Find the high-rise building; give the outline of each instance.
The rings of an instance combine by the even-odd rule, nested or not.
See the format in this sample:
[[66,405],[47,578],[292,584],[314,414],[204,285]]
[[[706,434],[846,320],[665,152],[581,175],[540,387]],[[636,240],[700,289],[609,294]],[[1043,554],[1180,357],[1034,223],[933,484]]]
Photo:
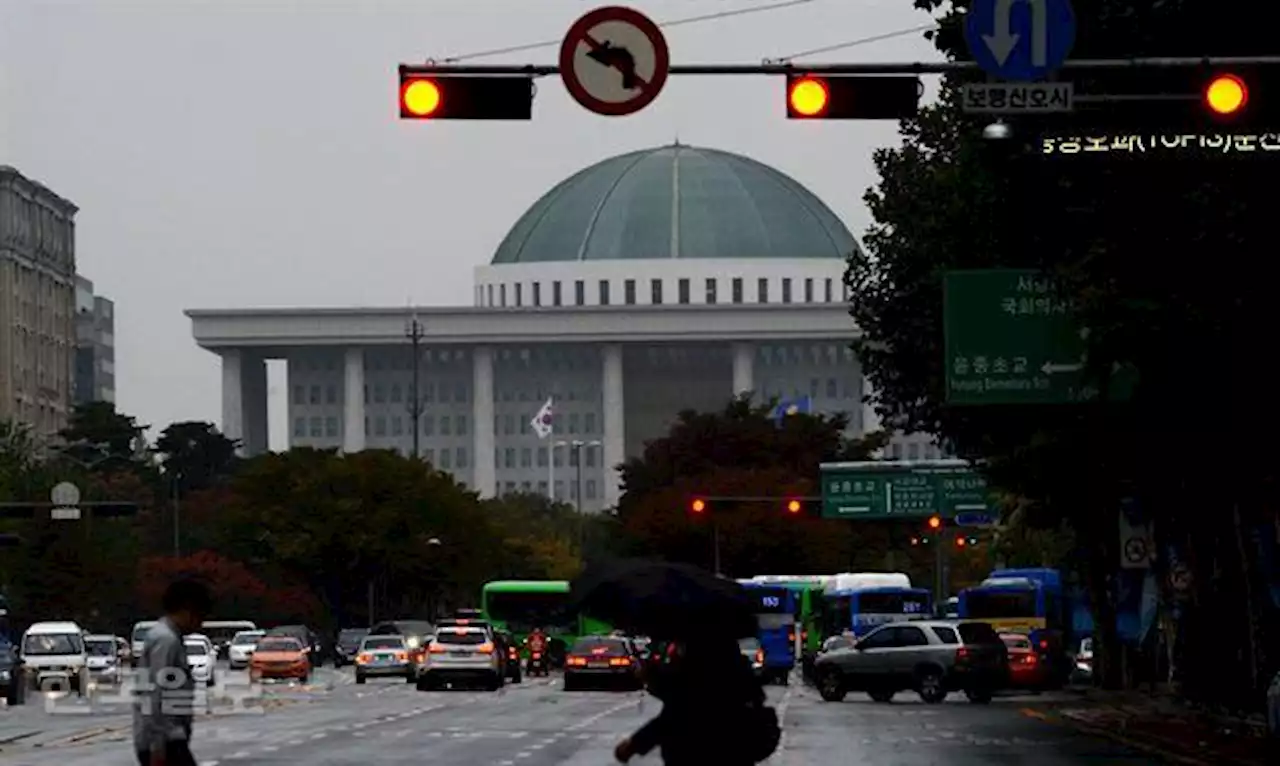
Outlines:
[[65,425],[73,389],[72,361],[75,344],[75,241],[74,218],[78,207],[10,166],[0,166],[0,419],[13,419],[31,424],[39,434],[54,434]]
[[115,402],[114,356],[114,302],[94,293],[93,283],[82,277],[76,277],[76,340],[74,370],[74,402],[78,404],[95,401]]

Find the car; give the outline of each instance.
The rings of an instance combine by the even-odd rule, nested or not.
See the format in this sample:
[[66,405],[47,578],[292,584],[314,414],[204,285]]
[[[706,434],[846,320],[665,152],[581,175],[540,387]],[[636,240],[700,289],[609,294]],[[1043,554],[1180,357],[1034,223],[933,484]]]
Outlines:
[[368,677],[399,677],[411,682],[416,680],[416,665],[410,655],[410,651],[406,637],[399,635],[368,635],[361,641],[356,657],[355,680],[356,684],[365,684]]
[[963,691],[972,703],[990,703],[994,691],[1008,684],[1007,649],[991,626],[984,622],[929,620],[886,624],[873,630],[850,647],[832,649],[819,655],[815,662],[816,684],[822,699],[829,702],[841,701],[851,691],[865,692],[876,702],[889,702],[899,691],[914,690],[925,703],[941,703],[952,691]]
[[85,635],[84,640],[87,658],[86,665],[91,682],[106,685],[114,685],[121,682],[121,664],[116,637],[109,635]]
[[234,636],[241,632],[256,630],[258,626],[254,622],[245,620],[208,620],[203,622],[200,632],[210,639],[215,649],[216,657],[221,658],[229,657],[230,644]]
[[296,639],[307,649],[309,667],[318,667],[323,664],[323,647],[317,634],[307,626],[298,624],[278,626],[268,629],[263,637],[291,637]]
[[312,669],[310,661],[311,647],[293,636],[276,636],[266,635],[257,643],[250,662],[250,678],[254,681],[273,679],[294,679],[304,683],[310,680]]
[[633,690],[643,688],[642,664],[627,639],[614,636],[588,636],[578,639],[569,649],[565,661],[563,687],[565,691],[574,691],[589,687],[620,687]]
[[205,637],[197,634],[191,634],[184,639],[184,648],[193,679],[196,684],[203,684],[207,687],[213,687],[216,683],[216,668],[217,651],[212,642]]
[[764,650],[758,638],[744,638],[739,640],[739,646],[741,654],[751,665],[754,675],[759,679],[763,679],[765,670],[764,665]]
[[368,628],[347,628],[339,631],[334,643],[334,661],[335,667],[342,667],[349,664],[354,664],[357,655],[362,641],[369,633]]
[[1029,636],[1013,633],[1004,633],[999,636],[1007,648],[1010,686],[1016,689],[1039,691],[1051,688],[1051,668],[1034,646]]
[[400,620],[383,621],[372,626],[367,635],[399,635],[405,637],[411,661],[417,666],[421,666],[425,660],[426,648],[435,632],[435,626],[430,621],[406,619]]
[[130,639],[131,645],[131,665],[136,668],[142,655],[147,631],[158,622],[154,620],[148,620],[135,623],[131,631]]
[[229,668],[233,670],[240,670],[248,667],[257,643],[265,636],[265,631],[258,629],[240,631],[233,636],[228,646],[227,654]]
[[89,684],[88,657],[84,641],[85,631],[77,623],[68,621],[51,621],[32,624],[23,635],[20,647],[20,656],[24,670],[39,689],[51,690],[56,687],[82,696],[87,692]]
[[439,629],[427,647],[426,658],[417,677],[417,688],[425,692],[447,686],[460,686],[466,684],[477,684],[490,691],[496,691],[504,685],[503,660],[488,630],[471,626]]

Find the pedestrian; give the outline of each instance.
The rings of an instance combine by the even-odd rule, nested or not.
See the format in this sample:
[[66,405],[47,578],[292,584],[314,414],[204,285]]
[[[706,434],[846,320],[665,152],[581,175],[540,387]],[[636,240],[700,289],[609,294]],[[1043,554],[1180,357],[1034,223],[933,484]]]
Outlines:
[[671,662],[656,668],[649,690],[664,703],[661,712],[632,735],[618,744],[614,754],[622,764],[659,746],[665,766],[750,766],[764,761],[777,747],[781,734],[775,712],[765,705],[765,694],[749,663],[743,656],[736,640],[728,637],[698,637],[678,644]]
[[195,684],[186,655],[183,637],[198,630],[212,609],[212,596],[206,585],[190,580],[179,580],[170,584],[163,595],[163,617],[147,631],[135,681],[137,685],[134,715],[134,745],[141,766],[197,766],[190,748],[195,700]]

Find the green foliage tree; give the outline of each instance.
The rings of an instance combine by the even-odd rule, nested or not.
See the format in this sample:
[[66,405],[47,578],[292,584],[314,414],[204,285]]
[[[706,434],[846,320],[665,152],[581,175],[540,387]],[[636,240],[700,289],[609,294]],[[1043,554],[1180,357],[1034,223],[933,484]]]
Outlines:
[[68,446],[61,451],[86,465],[98,465],[108,458],[129,462],[138,458],[142,451],[144,436],[148,426],[138,424],[136,418],[119,412],[112,402],[96,401],[76,405],[71,411],[67,426],[58,434]]
[[168,479],[177,483],[183,493],[208,488],[233,475],[238,459],[236,453],[238,442],[224,436],[213,423],[201,421],[185,421],[172,424],[162,431],[152,450],[160,457],[163,472]]
[[[1237,541],[1276,518],[1267,488],[1274,479],[1273,448],[1265,440],[1280,419],[1255,347],[1265,347],[1272,302],[1270,280],[1240,279],[1270,261],[1272,216],[1264,194],[1270,169],[1265,163],[1224,164],[1165,152],[1121,162],[1054,164],[1036,160],[1035,132],[1050,130],[1087,131],[1086,118],[1044,118],[1012,124],[1026,142],[998,148],[980,138],[983,121],[961,114],[955,99],[960,76],[947,79],[940,101],[903,125],[904,146],[876,152],[879,184],[866,198],[875,222],[866,239],[867,251],[851,254],[847,276],[853,316],[863,334],[857,348],[878,393],[878,408],[888,427],[938,434],[966,457],[986,459],[992,482],[1033,501],[1026,523],[1055,529],[1064,519],[1085,544],[1081,560],[1092,587],[1101,641],[1103,677],[1115,685],[1113,617],[1106,582],[1118,559],[1115,530],[1120,496],[1135,495],[1155,518],[1158,536],[1188,552],[1200,587],[1186,618],[1192,627],[1187,654],[1248,656],[1227,675],[1188,662],[1189,688],[1200,699],[1261,699],[1256,692],[1278,665],[1261,651],[1258,558]],[[1132,403],[1082,407],[952,408],[945,406],[940,277],[945,269],[995,266],[1042,267],[1058,278],[1089,328],[1089,359],[1102,387],[1114,362],[1132,364],[1142,380]],[[1084,25],[1073,55],[1083,58],[1263,52],[1270,46],[1266,24],[1242,22],[1249,10],[1194,0],[1174,4],[1090,0],[1074,6]],[[1128,72],[1073,76],[1077,89],[1101,93],[1148,77],[1147,90],[1196,87],[1196,74]],[[949,58],[965,57],[959,22],[967,4],[917,0],[915,6],[942,15],[936,46]],[[1192,124],[1156,124],[1156,118],[1132,131],[1140,135],[1198,132]],[[1167,257],[1182,252],[1214,252],[1210,269]],[[1156,450],[1155,444],[1233,444],[1234,450]],[[1186,407],[1192,401],[1217,405],[1214,417],[1188,418]],[[1227,634],[1232,646],[1210,644]],[[1220,477],[1235,477],[1225,490]]]

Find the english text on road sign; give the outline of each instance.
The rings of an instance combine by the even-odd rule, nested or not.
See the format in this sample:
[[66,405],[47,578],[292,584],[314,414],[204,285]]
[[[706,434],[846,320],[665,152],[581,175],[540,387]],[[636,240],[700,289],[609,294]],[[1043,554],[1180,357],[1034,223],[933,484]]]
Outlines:
[[533,82],[529,76],[459,76],[437,75],[427,76],[402,73],[400,77],[400,119],[427,120],[528,120],[532,118]]
[[976,64],[988,74],[1005,80],[1028,81],[1041,79],[1060,67],[1067,59],[1075,40],[1076,22],[1070,0],[975,0],[966,15],[964,31],[967,44]]
[[963,86],[963,111],[967,113],[986,114],[1034,113],[1063,113],[1072,111],[1074,91],[1072,83],[1049,82],[1045,83],[970,83]]
[[[1001,404],[1048,404],[1096,401],[1101,391],[1086,365],[1086,331],[1077,323],[1075,308],[1050,279],[1034,270],[1018,269],[948,271],[944,278],[944,356],[947,402],[962,405]],[[1135,378],[1131,369],[1112,370],[1106,395],[1111,401],[1130,398]]]
[[894,464],[880,462],[865,464],[823,464],[822,469],[822,483],[823,517],[866,520],[887,519],[917,519],[937,516],[950,518],[961,512],[975,513],[979,510],[992,517],[997,513],[990,501],[986,484],[981,476],[969,469],[953,467],[940,468],[923,464],[914,466],[910,463]]
[[636,113],[654,101],[668,79],[670,63],[669,50],[662,32],[654,22],[640,12],[625,7],[609,6],[590,11],[573,24],[562,42],[559,59],[560,73],[568,92],[580,105],[595,113],[608,116],[622,116]]
[[917,113],[922,86],[920,78],[912,76],[833,76],[789,75],[786,80],[786,106],[788,119],[839,119],[894,120],[909,118]]
[[994,522],[994,517],[988,513],[984,510],[980,512],[974,511],[962,511],[956,514],[955,523],[959,526],[967,526],[978,527],[991,526]]

